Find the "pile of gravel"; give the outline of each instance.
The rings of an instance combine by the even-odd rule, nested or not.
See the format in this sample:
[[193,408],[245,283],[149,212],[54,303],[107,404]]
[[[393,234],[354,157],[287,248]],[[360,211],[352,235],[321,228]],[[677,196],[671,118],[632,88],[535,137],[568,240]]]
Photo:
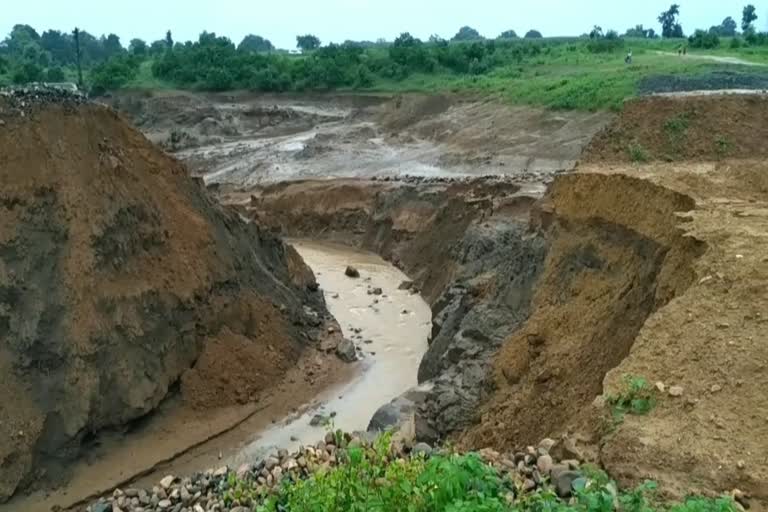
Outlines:
[[87,97],[82,93],[55,86],[36,85],[32,86],[0,88],[0,117],[24,117],[43,107],[52,104],[62,105],[66,107],[74,107],[88,102]]

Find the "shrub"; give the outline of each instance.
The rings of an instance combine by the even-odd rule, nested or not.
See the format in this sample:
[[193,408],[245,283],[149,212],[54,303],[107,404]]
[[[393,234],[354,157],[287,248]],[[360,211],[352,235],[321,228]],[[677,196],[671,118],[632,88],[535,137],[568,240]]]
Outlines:
[[717,34],[698,29],[693,35],[689,37],[689,43],[692,48],[696,48],[711,49],[719,47],[720,43],[720,39]]
[[54,67],[48,69],[46,73],[46,81],[51,82],[63,82],[65,79],[65,75],[61,67]]
[[644,147],[636,142],[634,142],[629,145],[628,149],[629,157],[632,162],[639,163],[644,163],[649,161],[650,157],[648,153]]

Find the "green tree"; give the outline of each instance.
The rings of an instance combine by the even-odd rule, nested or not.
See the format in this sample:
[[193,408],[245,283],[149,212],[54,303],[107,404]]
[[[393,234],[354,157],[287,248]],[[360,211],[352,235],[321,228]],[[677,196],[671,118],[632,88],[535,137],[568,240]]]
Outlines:
[[462,26],[459,30],[456,35],[451,39],[454,41],[466,41],[479,40],[483,38],[477,30],[471,27],[467,26]]
[[257,35],[250,34],[245,36],[241,42],[237,47],[238,51],[253,52],[257,52],[255,53],[272,51],[275,49],[273,45],[269,40]]
[[305,35],[296,37],[297,43],[297,48],[301,49],[302,52],[306,52],[310,51],[315,50],[321,46],[321,40],[314,35],[309,34]]
[[738,26],[736,22],[731,16],[725,18],[721,24],[716,26],[711,27],[709,31],[712,34],[723,37],[735,37]]
[[543,36],[541,32],[537,30],[533,29],[527,32],[524,37],[526,39],[538,39],[543,38]]
[[744,7],[742,17],[742,24],[741,24],[743,32],[750,32],[754,31],[753,22],[758,19],[755,6],[751,4],[749,4]]
[[133,55],[140,57],[145,57],[148,52],[148,46],[146,42],[141,39],[135,38],[130,41],[129,52]]
[[645,29],[643,25],[637,25],[633,28],[628,29],[624,35],[624,37],[631,38],[654,39],[656,36],[654,29]]
[[137,57],[121,55],[112,58],[94,67],[91,73],[91,77],[92,93],[98,95],[110,90],[114,90],[124,86],[135,77],[138,70],[139,62]]
[[499,35],[498,39],[517,39],[518,37],[517,33],[513,30],[510,29],[503,32]]
[[159,55],[163,53],[167,50],[167,43],[165,39],[161,39],[152,42],[149,47],[148,52],[151,55]]
[[692,48],[697,48],[712,49],[718,47],[720,44],[720,40],[717,34],[698,29],[693,35],[689,37],[689,43]]
[[119,36],[113,34],[109,34],[105,39],[102,35],[101,44],[103,48],[104,57],[107,59],[122,54],[125,50],[121,44]]
[[25,24],[16,24],[12,29],[9,35],[4,41],[7,47],[8,53],[12,55],[21,56],[27,48],[36,46],[39,47],[41,38],[34,28]]
[[46,75],[46,81],[54,83],[61,82],[65,81],[65,76],[64,72],[61,67],[52,67],[47,70]]
[[683,31],[682,27],[678,21],[678,19],[680,12],[680,8],[679,4],[672,4],[668,10],[661,13],[657,19],[662,26],[662,37],[667,38],[680,38],[684,37]]
[[16,84],[22,84],[42,81],[44,77],[43,69],[34,62],[26,62],[20,65],[12,72],[11,80]]
[[75,63],[76,59],[73,37],[69,34],[63,33],[57,30],[46,30],[41,36],[40,44],[42,48],[50,54],[53,61],[60,65],[70,65]]

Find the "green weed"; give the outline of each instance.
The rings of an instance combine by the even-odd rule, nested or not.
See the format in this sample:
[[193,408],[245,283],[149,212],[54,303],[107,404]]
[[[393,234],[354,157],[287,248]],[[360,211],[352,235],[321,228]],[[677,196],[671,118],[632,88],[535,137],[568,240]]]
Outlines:
[[656,400],[653,390],[644,378],[628,375],[624,376],[624,386],[622,390],[618,395],[607,397],[607,402],[611,409],[613,416],[616,421],[622,421],[626,414],[640,415],[644,415],[650,412],[656,404]]
[[715,153],[719,158],[723,158],[727,156],[731,149],[731,144],[724,136],[720,135],[715,138]]
[[628,149],[629,157],[632,162],[639,163],[644,163],[649,161],[650,157],[647,151],[643,146],[636,142],[634,142],[629,145]]

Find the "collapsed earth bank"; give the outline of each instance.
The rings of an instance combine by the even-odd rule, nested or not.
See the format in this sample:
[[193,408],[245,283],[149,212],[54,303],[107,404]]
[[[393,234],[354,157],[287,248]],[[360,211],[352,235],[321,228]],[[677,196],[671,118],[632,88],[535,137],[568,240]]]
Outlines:
[[178,382],[188,404],[205,407],[212,398],[197,391],[217,389],[216,405],[245,401],[272,384],[299,356],[327,311],[313,276],[296,252],[277,238],[214,202],[179,162],[160,151],[110,109],[83,102],[82,98],[30,91],[0,96],[0,374],[0,502],[30,483],[55,483],[66,474],[67,462],[77,456],[82,442],[100,430],[124,425],[151,412]]
[[[690,492],[708,494],[741,489],[762,502],[768,495],[764,483],[768,468],[762,455],[767,405],[764,395],[766,351],[759,332],[765,320],[759,310],[767,304],[765,263],[759,255],[764,243],[766,188],[764,166],[747,159],[760,132],[737,131],[745,138],[723,155],[715,132],[704,140],[710,107],[724,114],[723,130],[756,124],[762,110],[745,108],[764,99],[744,97],[713,105],[714,99],[648,99],[635,102],[590,145],[577,172],[556,177],[543,196],[510,178],[450,180],[334,180],[289,182],[250,189],[249,193],[220,191],[221,200],[235,204],[246,214],[289,235],[341,241],[378,252],[406,270],[433,308],[433,338],[419,371],[420,386],[381,409],[371,426],[413,422],[418,440],[452,437],[468,449],[534,446],[542,437],[566,438],[558,456],[596,460],[628,487],[653,478],[676,498]],[[634,165],[624,143],[614,149],[610,133],[620,133],[624,141],[642,140],[652,156],[689,145],[695,153],[674,153],[697,163]],[[614,416],[610,400],[628,395],[627,378],[643,379],[654,408],[645,416]],[[629,121],[641,112],[661,109],[667,117],[649,117],[648,126]],[[661,139],[644,138],[655,127],[672,126]]]

